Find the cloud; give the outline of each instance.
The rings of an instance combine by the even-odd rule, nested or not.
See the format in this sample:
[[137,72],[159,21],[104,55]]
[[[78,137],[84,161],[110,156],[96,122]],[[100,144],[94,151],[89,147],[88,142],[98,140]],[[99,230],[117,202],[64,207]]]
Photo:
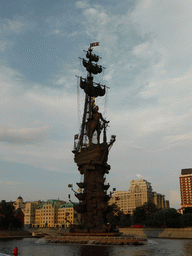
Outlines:
[[0,40],[0,51],[3,52],[9,48],[9,46],[10,48],[12,44],[11,43],[4,40]]
[[12,19],[14,20],[6,19],[1,20],[0,34],[2,35],[6,35],[10,33],[18,34],[22,32],[27,26],[28,28],[28,23],[24,18],[20,17],[21,18]]
[[60,34],[60,30],[59,29],[55,29],[55,31],[54,29],[52,33],[57,35]]
[[80,8],[84,9],[89,7],[89,3],[88,5],[87,1],[77,1],[76,4],[77,7]]
[[43,141],[47,136],[47,128],[49,127],[39,127],[37,128],[25,128],[17,130],[11,129],[0,129],[0,141],[5,142],[7,142],[11,144],[18,144],[16,145],[23,144],[37,144]]
[[152,46],[151,48],[151,43],[148,41],[134,47],[133,50],[133,54],[139,57],[148,58],[146,57],[151,57],[153,55]]
[[191,17],[192,5],[191,1],[175,1],[173,2],[169,0],[165,3],[159,0],[153,1],[143,0],[145,1],[139,1],[131,15],[131,20],[138,32],[145,38],[150,39],[151,43],[151,50],[155,52],[159,49],[159,54],[164,62],[163,68],[167,70],[167,75],[175,75],[180,73],[188,68],[189,63],[191,63],[188,53],[191,57],[191,52],[190,47],[192,39],[191,33],[189,33],[192,22]]
[[18,185],[22,185],[21,186],[25,184],[22,182],[8,181],[0,181],[0,183],[3,187],[3,185],[6,186],[4,185],[11,187]]

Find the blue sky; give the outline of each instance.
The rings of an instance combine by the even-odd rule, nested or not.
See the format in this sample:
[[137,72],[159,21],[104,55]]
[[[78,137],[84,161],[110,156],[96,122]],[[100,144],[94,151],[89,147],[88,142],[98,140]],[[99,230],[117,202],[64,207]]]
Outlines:
[[24,201],[55,198],[67,200],[68,190],[67,185],[72,182],[76,188],[75,183],[82,179],[73,160],[73,137],[79,130],[83,104],[83,92],[78,93],[76,75],[87,76],[78,58],[84,56],[83,50],[87,50],[91,42],[100,41],[100,46],[94,48],[96,54],[102,56],[100,63],[105,67],[104,74],[97,76],[96,80],[110,87],[106,97],[97,101],[103,116],[111,122],[107,135],[116,134],[117,140],[111,150],[108,161],[112,168],[106,180],[118,190],[128,190],[132,179],[143,178],[151,183],[154,191],[164,194],[166,199],[170,200],[171,207],[179,208],[180,204],[179,177],[181,168],[192,168],[191,145],[192,139],[191,122],[192,112],[191,108],[192,96],[191,82],[192,72],[192,32],[192,2],[188,0],[183,1],[159,0],[85,1],[13,0],[2,0],[0,11],[0,121],[0,199],[14,200],[21,195]]

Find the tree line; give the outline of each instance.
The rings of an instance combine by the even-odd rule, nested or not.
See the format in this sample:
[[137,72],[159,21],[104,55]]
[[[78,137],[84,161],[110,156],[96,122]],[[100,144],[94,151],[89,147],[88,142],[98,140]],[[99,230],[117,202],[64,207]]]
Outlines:
[[24,222],[24,215],[21,209],[20,208],[16,210],[15,209],[12,203],[8,202],[7,202],[4,200],[3,199],[0,203],[0,229],[3,230],[10,230],[19,229],[23,228]]
[[146,203],[143,205],[138,207],[134,210],[133,215],[127,214],[123,214],[123,213],[115,203],[111,206],[113,209],[108,216],[108,222],[112,224],[112,227],[117,226],[121,228],[126,227],[130,227],[136,225],[142,225],[143,227],[160,228],[182,228],[191,226],[192,228],[192,208],[188,208],[184,210],[183,214],[178,213],[176,209],[172,208],[160,209],[158,209],[154,203]]

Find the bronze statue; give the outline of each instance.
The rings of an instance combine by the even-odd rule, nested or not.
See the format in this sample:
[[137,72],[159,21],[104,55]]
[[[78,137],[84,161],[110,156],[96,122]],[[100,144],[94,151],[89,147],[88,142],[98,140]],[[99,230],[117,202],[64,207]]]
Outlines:
[[[106,133],[106,127],[109,122],[105,120],[99,111],[99,107],[95,105],[95,98],[104,96],[106,92],[107,87],[97,83],[94,83],[92,74],[99,74],[102,70],[102,66],[92,63],[99,61],[99,56],[92,54],[92,47],[98,45],[99,43],[91,44],[87,52],[86,56],[88,60],[83,60],[82,62],[88,73],[86,78],[80,77],[80,88],[84,90],[85,94],[84,114],[83,115],[80,134],[75,137],[73,154],[74,152],[74,160],[78,167],[80,174],[84,176],[84,181],[77,184],[82,192],[76,193],[75,196],[80,200],[79,204],[75,208],[76,211],[82,214],[82,222],[81,227],[74,228],[75,232],[100,233],[108,232],[110,228],[105,221],[106,210],[110,196],[106,194],[110,184],[104,184],[105,180],[104,175],[109,173],[110,167],[107,163],[109,150],[115,141],[115,135],[111,136],[110,142],[107,142]],[[97,132],[97,143],[92,142],[94,132]],[[100,136],[103,129],[103,141],[100,143]]]
[[[92,138],[95,131],[97,132],[97,142],[99,145],[100,141],[100,135],[102,130],[106,125],[110,121],[106,121],[103,117],[102,114],[98,112],[99,108],[98,106],[95,106],[92,111],[92,117],[87,121],[86,126],[87,134],[89,138],[89,143],[92,143]],[[99,122],[102,121],[103,123]]]

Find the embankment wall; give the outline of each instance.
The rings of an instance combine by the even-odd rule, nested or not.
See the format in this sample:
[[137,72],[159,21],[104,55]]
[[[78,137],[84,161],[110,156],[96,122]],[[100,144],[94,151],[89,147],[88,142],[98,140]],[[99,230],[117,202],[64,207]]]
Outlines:
[[182,239],[192,239],[192,228],[158,228],[160,229],[154,228],[121,228],[118,230],[124,234],[125,235],[138,237],[136,238],[163,238]]

